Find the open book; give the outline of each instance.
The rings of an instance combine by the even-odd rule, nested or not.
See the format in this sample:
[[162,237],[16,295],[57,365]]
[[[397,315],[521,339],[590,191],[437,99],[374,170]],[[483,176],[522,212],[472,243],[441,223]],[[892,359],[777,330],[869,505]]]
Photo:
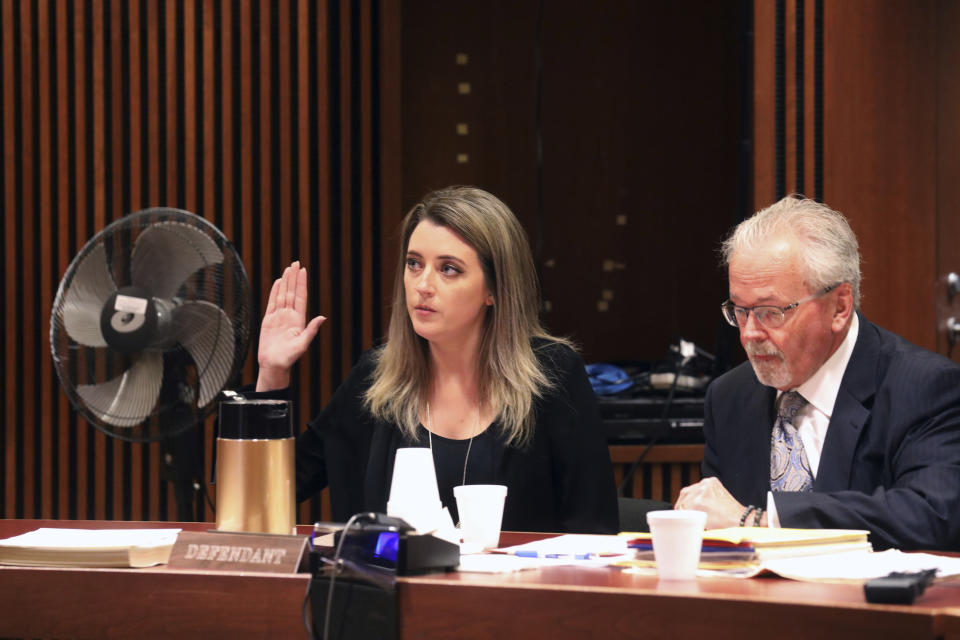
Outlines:
[[167,562],[180,529],[98,529],[41,528],[18,536],[0,540],[0,564],[32,566],[112,567],[147,567]]

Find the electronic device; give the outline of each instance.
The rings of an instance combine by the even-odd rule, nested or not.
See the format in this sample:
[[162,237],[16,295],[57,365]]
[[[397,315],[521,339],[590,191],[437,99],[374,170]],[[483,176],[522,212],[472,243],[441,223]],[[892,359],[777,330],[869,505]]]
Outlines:
[[154,207],[119,218],[94,236],[73,259],[62,279],[51,310],[50,345],[57,375],[74,408],[87,422],[109,436],[136,442],[161,441],[167,473],[175,482],[179,519],[193,521],[192,504],[201,510],[202,468],[196,435],[186,433],[217,406],[219,392],[241,369],[250,339],[251,288],[238,252],[220,231],[204,219],[184,210]]
[[[453,570],[459,565],[460,550],[458,545],[430,535],[418,535],[409,524],[401,519],[371,512],[358,515],[335,533],[329,545],[316,545],[309,555],[312,575],[309,591],[313,635],[330,639],[391,639],[397,637],[396,576]],[[321,619],[323,632],[318,632]]]
[[669,405],[663,395],[648,395],[628,397],[618,396],[597,396],[602,421],[601,427],[608,441],[613,443],[648,442],[655,439],[658,443],[703,443],[704,399],[703,395],[674,397]]
[[[315,547],[312,553],[327,558],[334,556],[336,546],[340,546],[340,557],[348,568],[361,572],[366,570],[391,572],[401,576],[453,570],[459,565],[460,546],[429,534],[417,534],[413,528],[402,519],[381,514],[370,513],[368,518],[346,529],[342,529],[334,535],[333,546]],[[319,568],[323,565],[319,561],[314,564]]]
[[[680,338],[669,348],[665,361],[657,364],[646,362],[623,363],[619,366],[603,365],[588,365],[587,369],[599,368],[599,374],[591,376],[591,383],[596,393],[602,420],[602,428],[608,442],[619,444],[632,443],[703,443],[704,403],[705,391],[714,374],[715,357],[690,342]],[[615,376],[614,384],[610,384],[610,376]]]
[[937,569],[930,569],[913,572],[894,572],[882,577],[869,580],[864,583],[864,592],[867,602],[885,604],[912,604],[936,578]]

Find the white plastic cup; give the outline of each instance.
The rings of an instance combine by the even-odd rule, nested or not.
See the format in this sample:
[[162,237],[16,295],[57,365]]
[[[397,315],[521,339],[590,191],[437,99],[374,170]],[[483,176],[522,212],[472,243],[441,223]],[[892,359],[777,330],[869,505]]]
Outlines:
[[437,528],[442,511],[431,450],[423,447],[397,448],[395,459],[389,499],[387,505],[388,515],[402,518],[419,531],[426,533]]
[[471,545],[476,545],[483,549],[489,549],[498,547],[507,487],[502,485],[461,485],[453,488],[459,514],[463,543]]
[[647,520],[651,533],[655,560],[659,577],[664,580],[695,580],[702,546],[703,534],[707,516],[705,512],[693,510],[663,510],[647,512]]
[[434,465],[431,450],[423,447],[397,448],[393,471],[389,501],[399,504],[404,503],[431,503],[435,501],[439,502],[439,495]]

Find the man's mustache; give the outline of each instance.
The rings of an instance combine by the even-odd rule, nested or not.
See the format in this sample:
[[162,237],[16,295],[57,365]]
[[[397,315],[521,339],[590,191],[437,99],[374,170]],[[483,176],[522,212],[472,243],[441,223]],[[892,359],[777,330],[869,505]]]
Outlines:
[[744,347],[748,356],[774,356],[783,359],[783,353],[775,347],[771,345],[765,345],[761,343],[747,343]]

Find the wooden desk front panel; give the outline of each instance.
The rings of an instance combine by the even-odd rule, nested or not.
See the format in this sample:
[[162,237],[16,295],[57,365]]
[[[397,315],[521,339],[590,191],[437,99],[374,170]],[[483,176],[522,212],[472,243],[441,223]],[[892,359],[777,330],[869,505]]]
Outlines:
[[637,576],[601,569],[556,568],[501,576],[458,574],[404,579],[399,588],[402,638],[542,638],[551,640],[594,637],[664,639],[686,638],[735,639],[772,635],[780,639],[815,637],[819,640],[847,638],[938,638],[939,608],[957,599],[957,591],[935,586],[914,606],[886,606],[866,604],[860,585],[827,585],[788,581],[777,578],[700,580],[688,583],[660,583],[655,577]]
[[301,610],[309,581],[309,575],[244,574],[176,571],[165,569],[79,569],[0,567],[0,636],[14,638],[264,638],[268,637],[301,638],[307,635],[302,621]]
[[940,637],[944,640],[960,640],[960,606],[945,609],[939,619],[939,629]]
[[[777,638],[866,638],[889,637],[919,639],[936,638],[942,633],[939,612],[959,600],[956,588],[934,586],[913,606],[867,605],[858,585],[820,585],[776,579],[718,579],[681,583],[660,583],[653,577],[628,575],[617,570],[564,567],[504,575],[455,574],[402,578],[397,588],[401,638],[568,638],[611,637],[740,639],[778,628]],[[0,634],[4,637],[57,638],[86,637],[111,638],[305,637],[301,609],[309,578],[306,574],[288,576],[175,571],[163,568],[146,570],[29,568],[0,567]]]
[[[0,566],[0,638],[203,638],[228,636],[232,638],[305,637],[301,608],[309,582],[309,574],[227,573],[223,572],[173,570],[163,567],[137,569],[45,568]],[[73,521],[0,519],[0,538],[12,537],[43,526],[92,529],[117,528],[179,527],[185,530],[202,531],[212,527],[213,523],[180,523],[77,520]],[[300,535],[309,533],[310,527],[298,526]]]

